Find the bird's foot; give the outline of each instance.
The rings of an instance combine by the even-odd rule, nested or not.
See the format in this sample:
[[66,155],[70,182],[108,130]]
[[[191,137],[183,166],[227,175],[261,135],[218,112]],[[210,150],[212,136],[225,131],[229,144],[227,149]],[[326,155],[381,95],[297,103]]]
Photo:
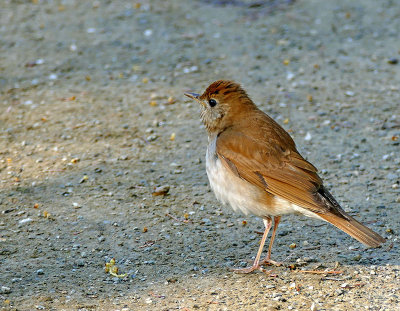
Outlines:
[[260,265],[273,265],[278,267],[283,265],[283,262],[279,262],[272,260],[268,258],[265,259],[260,262]]
[[258,270],[267,274],[269,274],[270,271],[263,268],[262,268],[260,264],[256,264],[246,268],[242,268],[232,269],[235,273],[244,274],[252,273],[254,271]]

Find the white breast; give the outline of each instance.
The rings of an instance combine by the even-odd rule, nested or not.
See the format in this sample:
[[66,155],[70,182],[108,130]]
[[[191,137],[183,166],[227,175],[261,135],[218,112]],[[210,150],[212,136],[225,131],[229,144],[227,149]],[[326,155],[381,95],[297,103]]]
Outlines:
[[206,169],[210,185],[216,197],[221,203],[228,204],[236,211],[240,211],[245,214],[253,214],[263,218],[267,216],[277,216],[292,213],[299,213],[309,217],[314,217],[319,218],[315,214],[288,201],[276,196],[269,206],[259,200],[260,196],[265,195],[264,190],[244,180],[237,176],[229,169],[225,167],[221,161],[216,155],[216,137],[210,138],[206,156]]
[[240,211],[245,214],[253,214],[262,217],[269,215],[267,207],[255,200],[259,195],[259,189],[246,181],[243,180],[232,173],[229,169],[225,168],[220,159],[216,155],[216,138],[210,140],[209,143],[206,156],[206,169],[211,188],[220,202],[224,204],[228,204],[236,211]]

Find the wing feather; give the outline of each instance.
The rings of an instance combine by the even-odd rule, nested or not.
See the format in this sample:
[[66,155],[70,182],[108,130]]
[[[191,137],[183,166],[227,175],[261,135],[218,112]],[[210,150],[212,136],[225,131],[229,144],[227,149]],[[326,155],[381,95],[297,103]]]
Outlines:
[[263,188],[269,193],[283,198],[295,204],[314,212],[325,213],[329,211],[330,206],[323,203],[318,196],[318,190],[323,183],[317,174],[317,169],[303,158],[301,156],[294,147],[289,150],[285,150],[278,145],[275,145],[271,142],[260,143],[252,139],[241,132],[236,132],[232,130],[228,130],[223,132],[218,136],[216,148],[217,155],[223,162],[225,166],[238,176],[259,187]]

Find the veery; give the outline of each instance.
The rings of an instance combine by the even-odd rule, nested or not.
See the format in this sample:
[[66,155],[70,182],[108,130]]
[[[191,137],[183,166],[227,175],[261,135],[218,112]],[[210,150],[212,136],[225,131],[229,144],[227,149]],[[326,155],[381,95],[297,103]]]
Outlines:
[[[265,229],[255,261],[251,267],[236,270],[237,272],[248,273],[258,269],[262,270],[262,264],[279,264],[271,259],[271,252],[277,229],[282,215],[295,213],[327,221],[369,247],[377,247],[386,240],[362,224],[346,213],[324,185],[314,166],[300,155],[292,138],[281,126],[256,106],[241,86],[233,81],[220,80],[211,84],[202,95],[191,93],[184,94],[200,103],[202,108],[201,117],[208,134],[208,146],[206,156],[206,169],[210,185],[218,200],[225,204],[229,203],[234,210],[256,215],[263,218]],[[263,248],[269,231],[272,226],[272,217],[275,221],[266,259],[260,261]]]

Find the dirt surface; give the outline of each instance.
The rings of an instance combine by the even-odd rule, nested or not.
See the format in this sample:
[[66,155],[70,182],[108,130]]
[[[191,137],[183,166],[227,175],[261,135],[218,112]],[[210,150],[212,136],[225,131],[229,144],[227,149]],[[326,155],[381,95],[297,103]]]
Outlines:
[[[399,58],[400,3],[393,1],[321,1],[313,0],[291,1],[147,1],[2,0],[0,6],[0,231],[0,303],[3,309],[42,310],[399,310],[400,298],[399,220],[400,64],[396,63]],[[183,97],[184,90],[202,92],[208,84],[220,78],[231,79],[242,83],[257,104],[290,131],[302,154],[319,168],[326,185],[352,215],[387,238],[388,242],[381,249],[367,249],[329,224],[297,216],[283,217],[272,257],[285,263],[282,267],[271,267],[270,274],[235,275],[229,268],[247,265],[257,250],[263,224],[260,219],[238,215],[218,203],[209,189],[204,162],[207,135],[199,119],[199,107]],[[106,273],[104,267],[114,257],[124,279]],[[156,186],[170,186],[168,195],[152,196]],[[313,274],[302,271],[327,270],[338,274]]]

